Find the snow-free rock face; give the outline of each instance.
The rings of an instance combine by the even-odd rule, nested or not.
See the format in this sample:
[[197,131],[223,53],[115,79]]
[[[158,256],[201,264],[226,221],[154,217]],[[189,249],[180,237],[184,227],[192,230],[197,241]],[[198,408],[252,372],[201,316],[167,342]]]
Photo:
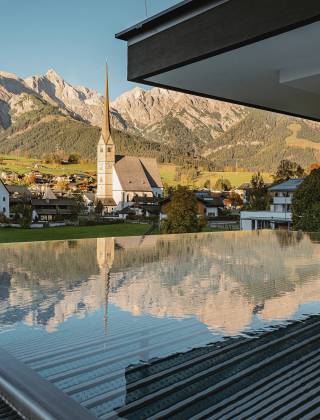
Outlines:
[[101,95],[94,91],[82,86],[76,87],[73,86],[64,80],[58,73],[51,69],[44,75],[40,76],[32,76],[26,79],[25,82],[31,89],[41,95],[44,99],[50,103],[68,111],[72,114],[73,112],[77,116],[93,125],[100,125],[102,120],[102,111],[103,99]]
[[[189,131],[205,133],[207,139],[214,138],[238,122],[245,116],[246,112],[243,107],[157,88],[147,90],[137,87],[118,97],[111,105],[111,123],[116,128],[148,137],[152,136],[155,141],[166,141],[171,134],[168,126],[172,120],[176,121]],[[40,97],[52,105],[59,107],[65,113],[99,127],[102,123],[103,103],[102,95],[91,89],[81,86],[73,86],[66,81],[54,70],[50,68],[45,75],[33,76],[23,79],[13,74],[4,72],[0,73],[0,121],[3,127],[7,128],[10,124],[10,111],[12,107],[11,101],[14,96],[16,102],[20,102],[20,112],[24,109],[20,99],[16,99],[23,93]]]
[[[219,170],[227,168],[245,168],[256,171],[274,171],[280,160],[286,158],[297,162],[306,168],[320,160],[319,143],[319,123],[248,108],[237,105],[157,88],[147,90],[137,87],[123,94],[111,103],[111,123],[113,128],[125,132],[119,141],[128,153],[155,156],[156,152],[160,161],[165,161],[166,154],[170,155],[170,163],[182,164],[182,159],[197,159],[198,164]],[[14,74],[0,71],[0,148],[4,154],[18,149],[40,154],[53,142],[57,142],[56,136],[62,133],[61,144],[62,149],[78,140],[81,144],[81,154],[89,145],[91,149],[90,156],[95,156],[95,142],[87,132],[97,132],[96,127],[101,127],[103,114],[103,96],[99,93],[84,86],[74,86],[66,81],[54,70],[48,70],[46,74],[23,79]],[[73,124],[72,133],[65,128],[59,131],[56,124],[52,122],[67,116],[67,127]],[[13,137],[7,128],[14,128],[16,144],[12,144]],[[51,123],[50,130],[46,130],[40,124]],[[75,120],[82,124],[81,128],[75,128]],[[27,139],[24,133],[29,133]]]
[[35,92],[30,89],[24,80],[12,73],[4,72],[0,72],[0,128],[8,128],[11,124],[14,117],[33,109],[33,105],[30,101],[30,96],[35,95]]

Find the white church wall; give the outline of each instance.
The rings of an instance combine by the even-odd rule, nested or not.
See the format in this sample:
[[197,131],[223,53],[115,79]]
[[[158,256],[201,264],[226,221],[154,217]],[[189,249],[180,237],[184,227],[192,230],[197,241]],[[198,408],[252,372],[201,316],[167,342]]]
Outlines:
[[113,181],[113,198],[117,205],[121,204],[122,201],[123,189],[120,182],[119,178],[116,172],[115,167],[113,167],[112,177]]

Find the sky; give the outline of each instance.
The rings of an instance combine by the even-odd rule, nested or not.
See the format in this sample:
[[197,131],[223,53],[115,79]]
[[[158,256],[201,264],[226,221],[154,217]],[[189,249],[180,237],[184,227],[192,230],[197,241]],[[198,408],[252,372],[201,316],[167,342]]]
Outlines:
[[[0,70],[14,73],[21,77],[44,74],[48,69],[52,68],[58,72],[65,80],[74,85],[82,85],[96,90],[102,93],[104,89],[105,61],[108,60],[110,84],[110,96],[112,101],[122,93],[134,87],[133,83],[127,82],[126,68],[127,64],[126,51],[126,43],[115,39],[114,34],[146,18],[145,0],[0,0]],[[182,0],[147,0],[147,13],[149,17],[177,3]]]

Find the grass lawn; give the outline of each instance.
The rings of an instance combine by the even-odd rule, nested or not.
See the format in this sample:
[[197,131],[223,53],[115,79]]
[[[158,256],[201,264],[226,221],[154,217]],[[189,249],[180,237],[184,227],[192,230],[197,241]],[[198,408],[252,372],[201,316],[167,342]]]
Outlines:
[[35,241],[60,240],[89,238],[121,236],[132,236],[145,234],[151,226],[147,224],[117,224],[115,225],[105,225],[76,227],[71,226],[52,228],[27,229],[13,228],[8,228],[0,229],[0,243],[26,242]]

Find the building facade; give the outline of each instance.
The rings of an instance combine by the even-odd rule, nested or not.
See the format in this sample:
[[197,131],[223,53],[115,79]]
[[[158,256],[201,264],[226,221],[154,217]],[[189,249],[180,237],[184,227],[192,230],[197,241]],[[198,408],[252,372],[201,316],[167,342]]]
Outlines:
[[292,179],[280,184],[272,186],[268,190],[272,199],[272,203],[269,211],[242,211],[240,214],[240,226],[241,230],[277,229],[281,229],[290,230],[292,223],[292,217],[291,206],[294,193],[303,181],[303,179]]
[[9,218],[10,214],[9,195],[9,192],[7,188],[0,178],[0,216],[1,214],[3,215],[8,218]]

